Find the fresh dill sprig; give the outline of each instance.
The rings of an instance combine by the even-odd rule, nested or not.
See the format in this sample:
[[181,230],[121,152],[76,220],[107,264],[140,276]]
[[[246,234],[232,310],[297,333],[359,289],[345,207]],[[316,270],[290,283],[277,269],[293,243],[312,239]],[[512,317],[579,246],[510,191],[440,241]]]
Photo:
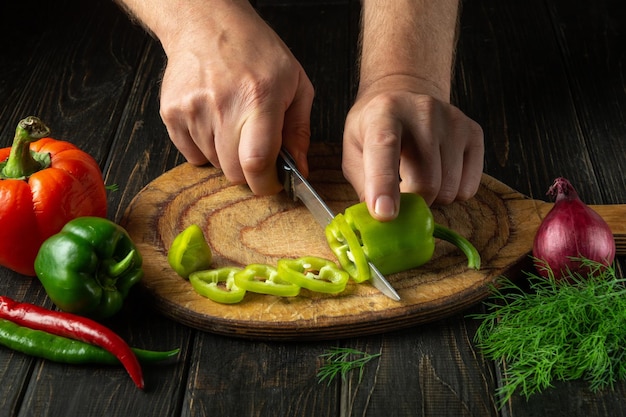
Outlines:
[[359,383],[363,375],[364,367],[368,362],[380,356],[382,353],[371,354],[351,348],[333,347],[318,357],[324,361],[317,374],[319,384],[327,380],[328,386],[339,374],[345,380],[349,372],[354,369],[359,369]]
[[119,190],[119,185],[117,184],[108,184],[110,185],[105,185],[105,189],[109,191],[115,192]]
[[488,312],[471,316],[482,321],[477,330],[475,341],[486,357],[500,362],[506,370],[505,384],[497,391],[503,405],[517,391],[526,398],[551,386],[554,381],[567,381],[581,378],[588,381],[590,389],[594,392],[607,387],[612,388],[615,382],[626,379],[626,279],[617,276],[614,268],[589,260],[581,259],[588,268],[588,274],[570,273],[568,281],[556,281],[552,276],[547,279],[531,273],[526,273],[528,289],[523,289],[504,277],[488,302],[484,302]]

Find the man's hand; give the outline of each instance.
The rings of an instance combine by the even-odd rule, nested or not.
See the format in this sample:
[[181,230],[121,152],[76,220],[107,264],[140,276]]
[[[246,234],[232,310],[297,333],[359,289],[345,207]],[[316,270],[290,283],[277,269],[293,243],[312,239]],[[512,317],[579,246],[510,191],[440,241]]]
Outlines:
[[272,194],[282,189],[277,179],[275,163],[281,145],[285,146],[293,156],[300,169],[306,174],[308,169],[306,159],[310,137],[310,113],[314,94],[312,85],[301,66],[283,42],[259,16],[247,0],[224,1],[186,0],[155,0],[148,8],[144,2],[125,0],[126,4],[159,38],[167,55],[167,66],[162,80],[160,113],[172,141],[191,164],[202,164],[208,161],[221,168],[228,179],[235,183],[247,183],[255,194]]
[[429,204],[434,202],[444,204],[472,197],[476,192],[480,182],[483,166],[483,132],[479,125],[461,112],[458,108],[427,95],[414,92],[415,84],[409,77],[399,76],[386,79],[377,84],[372,84],[369,90],[360,95],[347,117],[344,134],[343,170],[346,177],[352,184],[362,200],[366,201],[372,215],[381,220],[394,219],[398,211],[399,192],[413,192],[421,194]]
[[347,118],[344,133],[343,169],[346,177],[366,203],[372,216],[382,221],[394,219],[399,210],[399,191],[421,193],[428,203],[449,203],[456,199],[467,199],[477,191],[483,168],[483,135],[481,127],[449,103],[459,0],[363,0],[363,26],[359,92],[356,101]]

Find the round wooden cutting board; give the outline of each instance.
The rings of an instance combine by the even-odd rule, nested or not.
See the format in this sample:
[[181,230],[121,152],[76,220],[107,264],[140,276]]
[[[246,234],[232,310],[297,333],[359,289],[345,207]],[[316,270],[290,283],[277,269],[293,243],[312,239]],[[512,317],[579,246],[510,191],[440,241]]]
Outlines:
[[[452,228],[466,237],[476,246],[482,257],[482,268],[478,271],[467,269],[465,256],[448,242],[438,241],[433,259],[425,266],[386,277],[402,297],[399,303],[387,298],[369,284],[350,284],[340,295],[324,295],[303,290],[298,297],[286,298],[248,293],[243,302],[231,306],[216,303],[195,293],[188,281],[178,276],[168,265],[167,252],[174,237],[189,225],[196,224],[201,227],[214,255],[213,267],[264,263],[275,265],[280,258],[313,255],[336,260],[327,245],[323,231],[303,205],[291,201],[284,193],[267,197],[254,196],[246,186],[230,184],[218,169],[184,164],[169,171],[146,186],[130,204],[121,223],[137,244],[144,259],[145,276],[143,286],[159,311],[179,322],[206,331],[247,338],[287,340],[328,339],[378,333],[439,319],[467,308],[487,296],[491,285],[498,276],[510,272],[528,257],[534,234],[541,217],[537,205],[548,204],[527,198],[490,177],[485,176],[477,196],[469,201],[433,209],[436,221]],[[357,202],[356,195],[341,173],[339,160],[330,153],[318,152],[312,159],[309,179],[318,192],[336,213]]]

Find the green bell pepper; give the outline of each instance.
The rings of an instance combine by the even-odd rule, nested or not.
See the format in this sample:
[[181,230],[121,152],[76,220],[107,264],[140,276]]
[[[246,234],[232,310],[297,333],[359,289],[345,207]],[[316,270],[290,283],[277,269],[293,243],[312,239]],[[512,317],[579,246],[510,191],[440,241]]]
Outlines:
[[349,278],[348,273],[338,268],[334,262],[322,258],[309,256],[296,259],[280,259],[277,264],[277,269],[279,277],[294,284],[312,291],[318,292],[335,294],[342,292],[345,288]]
[[239,287],[251,292],[287,297],[297,296],[300,291],[300,287],[282,278],[278,274],[277,269],[269,265],[261,264],[250,264],[234,275],[235,284]]
[[429,260],[434,252],[435,242],[433,237],[434,223],[433,216],[428,206],[422,197],[416,194],[408,194],[404,193],[401,197],[400,212],[395,220],[387,222],[379,222],[371,216],[366,205],[362,203],[350,207],[345,210],[345,217],[348,224],[358,237],[365,257],[375,265],[382,274],[390,274],[420,266]]
[[55,305],[64,311],[99,319],[110,317],[119,311],[132,286],[141,280],[143,275],[142,258],[127,232],[122,227],[107,219],[96,217],[79,217],[67,223],[58,234],[53,235],[42,244],[34,263],[35,271],[46,292]]
[[[455,232],[435,222],[431,211],[424,199],[420,195],[409,193],[401,193],[400,211],[396,219],[386,222],[380,222],[371,216],[364,202],[348,207],[344,212],[344,220],[336,216],[326,228],[326,234],[329,245],[339,260],[343,268],[358,282],[364,281],[370,275],[359,268],[354,259],[358,259],[362,256],[377,267],[385,275],[419,267],[430,260],[434,251],[436,238],[448,241],[462,250],[468,258],[468,268],[480,269],[480,255],[471,243]],[[339,244],[336,236],[346,236],[344,221],[357,238],[357,243],[345,241],[343,245]],[[346,256],[347,251],[352,254],[352,259]],[[346,243],[350,248],[345,248]]]
[[239,287],[235,284],[234,275],[243,269],[235,267],[224,267],[217,269],[197,271],[189,274],[189,280],[192,286],[197,293],[216,302],[227,304],[233,304],[242,301],[246,293],[245,289]]

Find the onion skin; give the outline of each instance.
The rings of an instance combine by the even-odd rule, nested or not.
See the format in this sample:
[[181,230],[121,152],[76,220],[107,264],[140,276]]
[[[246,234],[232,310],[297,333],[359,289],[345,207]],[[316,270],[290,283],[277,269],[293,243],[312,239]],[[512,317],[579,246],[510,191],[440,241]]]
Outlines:
[[557,178],[548,191],[548,195],[555,197],[555,204],[543,220],[538,229],[533,244],[533,256],[535,260],[535,266],[539,274],[547,278],[552,274],[557,281],[573,274],[580,274],[584,277],[590,273],[589,268],[581,264],[580,259],[584,258],[609,266],[613,263],[616,250],[614,236],[608,225],[601,216],[580,200],[576,191],[569,181],[564,178]]

